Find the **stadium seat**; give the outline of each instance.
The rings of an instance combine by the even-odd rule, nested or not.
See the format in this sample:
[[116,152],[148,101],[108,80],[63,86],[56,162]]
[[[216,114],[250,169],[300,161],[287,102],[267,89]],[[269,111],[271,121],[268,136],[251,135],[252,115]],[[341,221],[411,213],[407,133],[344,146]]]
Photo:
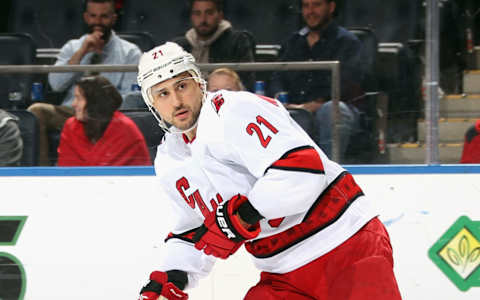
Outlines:
[[376,125],[377,123],[378,115],[376,107],[379,102],[380,91],[378,90],[377,69],[376,70],[378,45],[376,34],[370,27],[348,27],[347,29],[357,37],[362,43],[361,59],[363,76],[361,84],[364,94],[360,97],[354,99],[353,104],[359,112],[358,117],[359,125],[357,129],[353,132],[343,160],[344,163],[371,163],[378,155],[378,139],[379,133]]
[[404,43],[411,39],[415,38],[416,31],[420,21],[421,11],[425,9],[422,5],[423,1],[413,0],[389,1],[387,6],[385,0],[344,0],[338,12],[338,23],[346,27],[357,26],[366,27],[370,27],[375,30],[379,43],[388,42],[400,42]]
[[[278,58],[281,47],[279,44],[257,44],[255,48],[255,62],[277,62]],[[273,71],[256,71],[255,74],[255,80],[260,81],[264,81],[268,88]]]
[[124,14],[120,20],[119,31],[124,32],[149,32],[157,43],[160,44],[182,34],[190,27],[190,23],[186,6],[186,1],[163,1],[141,0],[125,1],[123,10]]
[[137,45],[143,52],[146,52],[151,49],[156,45],[156,43],[153,37],[150,33],[146,32],[117,32],[117,35],[122,38]]
[[376,91],[378,87],[376,76],[376,65],[377,59],[378,43],[376,35],[374,31],[369,27],[348,27],[347,29],[357,37],[361,41],[362,45],[361,61],[362,65],[362,70],[364,74],[364,78],[362,83],[362,87],[365,91],[370,92]]
[[68,40],[81,35],[85,32],[84,22],[82,17],[83,9],[83,1],[77,0],[64,0],[60,1],[56,0],[16,0],[11,2],[11,10],[9,16],[8,30],[11,32],[25,32],[30,34],[33,38],[38,48],[61,48]]
[[420,87],[421,81],[421,75],[420,64],[415,63],[415,60],[410,49],[401,43],[379,43],[377,71],[379,82],[379,89],[383,91],[388,95],[389,126],[389,132],[387,136],[389,142],[412,142],[417,140],[417,128],[416,121],[420,113],[421,95]]
[[18,122],[23,142],[23,152],[22,157],[20,162],[20,166],[38,166],[39,140],[39,130],[38,121],[36,117],[31,112],[24,110],[8,110],[8,112],[18,117],[20,122]]
[[146,141],[147,146],[149,150],[152,161],[153,162],[155,158],[158,144],[159,145],[164,134],[163,130],[160,128],[157,121],[151,112],[147,110],[130,110],[121,110],[125,115],[132,119],[143,134]]
[[144,101],[140,92],[131,92],[126,95],[124,99],[120,108],[122,110],[132,110],[147,109],[147,107]]
[[257,44],[276,44],[280,43],[300,27],[300,12],[297,1],[287,0],[266,1],[250,0],[242,1],[226,1],[225,6],[225,18],[231,22],[234,28],[247,30],[251,32],[255,38]]
[[270,44],[272,45],[264,44],[257,44],[255,50],[255,61],[258,62],[273,62],[277,61],[281,47],[281,45],[277,44]]
[[[275,44],[280,42],[288,36],[289,34],[298,29],[300,20],[297,7],[295,1],[289,0],[264,1],[252,0],[245,0],[243,1],[226,1],[225,6],[225,19],[230,20],[234,28],[241,30],[247,30],[251,32],[258,44]],[[185,1],[164,1],[137,0],[133,1],[125,1],[124,8],[124,14],[121,20],[120,31],[145,31],[150,32],[158,43],[161,43],[182,35],[191,27],[190,22],[188,8]],[[276,28],[272,32],[271,28]]]
[[[35,59],[36,47],[33,40],[30,35],[22,33],[0,33],[0,65],[32,65]],[[33,74],[2,74],[0,77],[0,108],[8,109],[11,108],[24,108],[29,104],[31,96],[30,96]]]
[[359,125],[352,134],[343,159],[342,163],[351,164],[361,164],[376,163],[384,159],[379,155],[381,154],[379,146],[384,140],[386,124],[385,122],[388,111],[385,107],[385,103],[388,99],[383,92],[367,92],[362,98],[360,106],[362,109],[358,109],[358,119]]

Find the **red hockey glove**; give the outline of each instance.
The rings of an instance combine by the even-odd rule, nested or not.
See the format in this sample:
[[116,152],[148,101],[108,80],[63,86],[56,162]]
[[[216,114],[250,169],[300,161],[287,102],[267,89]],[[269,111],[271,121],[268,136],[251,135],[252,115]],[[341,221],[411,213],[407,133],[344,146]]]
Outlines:
[[163,296],[165,298],[169,300],[187,300],[189,296],[173,283],[173,282],[177,283],[182,289],[186,284],[188,278],[185,272],[175,270],[166,272],[155,271],[150,274],[150,282],[145,286],[141,289],[139,300],[157,300],[159,296]]
[[[210,213],[206,218],[203,225],[196,231],[193,240],[196,248],[205,252],[205,254],[225,259],[237,251],[242,244],[247,240],[257,237],[260,232],[259,221],[262,217],[248,201],[246,197],[241,195],[237,195],[224,203],[219,205],[215,211]],[[241,219],[245,225],[246,223],[248,228],[243,225]]]

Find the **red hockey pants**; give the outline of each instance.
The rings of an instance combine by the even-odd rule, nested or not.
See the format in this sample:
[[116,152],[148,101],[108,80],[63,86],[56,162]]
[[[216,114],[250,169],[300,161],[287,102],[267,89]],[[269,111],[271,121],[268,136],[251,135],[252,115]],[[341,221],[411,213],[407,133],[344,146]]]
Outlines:
[[384,226],[378,218],[374,218],[363,227],[354,235],[335,249],[313,261],[293,271],[283,274],[262,272],[260,281],[250,289],[244,299],[249,300],[277,300],[281,299],[296,300],[316,299],[321,300],[397,300],[401,298],[393,271],[393,263],[392,250],[388,234]]

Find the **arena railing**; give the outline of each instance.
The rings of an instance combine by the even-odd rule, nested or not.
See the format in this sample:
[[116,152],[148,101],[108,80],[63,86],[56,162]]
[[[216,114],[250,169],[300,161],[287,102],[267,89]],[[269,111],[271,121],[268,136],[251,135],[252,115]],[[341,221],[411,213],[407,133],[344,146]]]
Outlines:
[[[287,71],[326,70],[330,70],[332,76],[331,85],[332,113],[332,159],[336,161],[340,162],[340,158],[338,138],[339,134],[340,120],[341,116],[339,112],[340,86],[340,61],[309,61],[307,62],[266,62],[258,63],[225,63],[197,64],[202,71],[211,71],[218,68],[227,67],[237,71]],[[95,65],[64,65],[60,66],[48,65],[0,65],[0,73],[51,73],[80,72],[138,72],[137,65],[103,65],[97,64]]]

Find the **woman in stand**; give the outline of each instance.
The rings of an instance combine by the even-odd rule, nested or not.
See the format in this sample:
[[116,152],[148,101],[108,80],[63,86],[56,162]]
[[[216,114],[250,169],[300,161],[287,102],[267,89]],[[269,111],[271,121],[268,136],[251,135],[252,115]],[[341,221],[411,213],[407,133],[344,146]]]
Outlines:
[[105,77],[99,76],[83,77],[76,85],[74,91],[74,100],[72,104],[75,115],[67,120],[62,130],[58,154],[58,166],[114,166],[137,165],[151,165],[151,161],[144,137],[133,121],[118,110],[122,102],[122,98],[117,90]]

